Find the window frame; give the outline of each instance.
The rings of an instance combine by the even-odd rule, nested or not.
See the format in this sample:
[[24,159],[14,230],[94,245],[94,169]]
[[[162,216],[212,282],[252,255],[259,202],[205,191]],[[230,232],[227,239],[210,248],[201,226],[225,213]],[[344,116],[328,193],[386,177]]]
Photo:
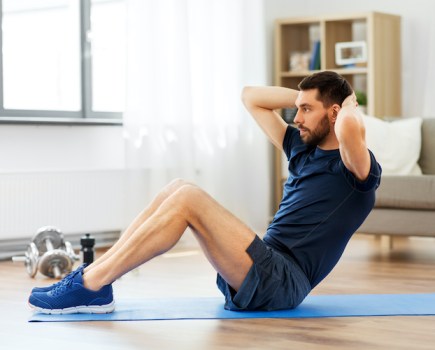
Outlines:
[[77,111],[53,110],[6,109],[4,108],[3,89],[3,56],[2,52],[3,44],[3,31],[1,30],[3,19],[3,1],[0,0],[0,93],[0,123],[62,124],[66,123],[71,124],[81,124],[85,125],[102,124],[106,125],[111,124],[122,125],[123,112],[101,112],[92,110],[92,55],[91,43],[87,38],[91,30],[91,0],[80,0],[80,14],[79,18],[80,38],[80,64],[81,78],[80,84],[81,110]]

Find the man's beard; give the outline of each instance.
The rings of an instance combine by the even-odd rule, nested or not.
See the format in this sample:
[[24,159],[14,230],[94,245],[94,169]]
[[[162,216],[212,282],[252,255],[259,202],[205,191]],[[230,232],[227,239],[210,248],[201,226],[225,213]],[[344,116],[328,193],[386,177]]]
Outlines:
[[330,131],[329,119],[327,114],[326,113],[314,130],[311,130],[307,128],[300,126],[298,127],[301,129],[307,132],[307,133],[303,138],[302,136],[302,141],[306,144],[312,146],[316,146],[322,143],[325,138],[326,138]]

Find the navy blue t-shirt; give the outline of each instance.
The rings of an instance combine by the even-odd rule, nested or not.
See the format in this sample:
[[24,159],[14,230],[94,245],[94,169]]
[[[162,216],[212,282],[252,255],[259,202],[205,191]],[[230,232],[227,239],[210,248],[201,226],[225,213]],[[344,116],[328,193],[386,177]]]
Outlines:
[[289,126],[284,137],[283,148],[289,161],[289,176],[284,186],[283,197],[279,209],[267,230],[264,240],[271,247],[293,257],[305,273],[313,288],[328,275],[340,258],[350,238],[363,222],[373,207],[375,200],[375,190],[380,185],[381,168],[370,151],[371,165],[369,176],[364,182],[360,182],[345,166],[341,159],[339,150],[323,150],[317,147],[305,145],[300,138],[298,130]]

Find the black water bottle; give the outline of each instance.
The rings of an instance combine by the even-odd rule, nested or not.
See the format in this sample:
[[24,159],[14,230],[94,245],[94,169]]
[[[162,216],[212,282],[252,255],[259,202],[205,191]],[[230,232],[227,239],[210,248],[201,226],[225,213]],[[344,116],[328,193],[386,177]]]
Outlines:
[[94,261],[94,252],[95,238],[93,237],[88,233],[87,233],[82,237],[80,241],[81,245],[81,249],[83,257],[83,263],[90,264]]

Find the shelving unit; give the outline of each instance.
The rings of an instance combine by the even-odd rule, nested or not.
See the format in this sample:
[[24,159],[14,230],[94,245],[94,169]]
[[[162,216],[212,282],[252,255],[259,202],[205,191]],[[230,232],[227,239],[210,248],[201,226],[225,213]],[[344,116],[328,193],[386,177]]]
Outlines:
[[[331,70],[343,75],[356,90],[366,92],[367,98],[366,114],[380,117],[401,117],[401,16],[375,12],[346,15],[279,19],[275,22],[275,65],[274,84],[295,89],[301,80],[306,76],[312,74],[316,70],[290,70],[290,57],[296,53],[312,53],[315,41],[320,41],[320,70]],[[353,42],[356,41],[365,41],[367,46],[367,61],[353,66],[341,66],[336,64],[335,49],[335,44],[341,42]],[[274,163],[274,209],[277,210],[282,194],[282,183],[286,175],[283,170],[287,171],[282,165],[283,161],[281,152],[275,150]]]

